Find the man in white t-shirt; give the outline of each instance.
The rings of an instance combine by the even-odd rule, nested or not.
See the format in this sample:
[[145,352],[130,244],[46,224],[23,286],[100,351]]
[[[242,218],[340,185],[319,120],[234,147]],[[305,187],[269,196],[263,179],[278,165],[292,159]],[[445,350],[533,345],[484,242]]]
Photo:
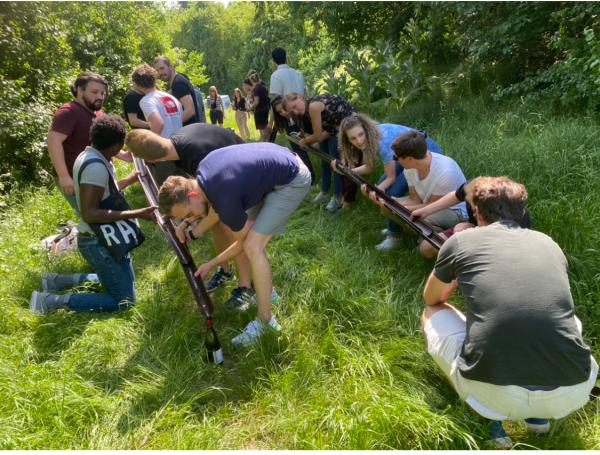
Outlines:
[[[404,167],[404,175],[408,184],[409,196],[395,199],[411,211],[427,206],[452,191],[456,191],[466,180],[462,171],[456,162],[450,157],[428,151],[425,134],[419,131],[408,131],[395,138],[390,146],[394,154],[393,159]],[[465,202],[461,202],[447,209],[442,210],[428,216],[424,219],[433,226],[436,232],[440,232],[468,219]]]
[[[144,94],[139,104],[150,127],[150,130],[164,138],[168,138],[174,133],[183,127],[183,108],[180,102],[173,96],[165,92],[158,90],[156,83],[159,74],[148,64],[144,64],[137,67],[132,74],[131,78],[135,89]],[[173,175],[180,175],[176,166],[171,162],[159,162],[149,166],[157,185],[160,186],[167,177]]]

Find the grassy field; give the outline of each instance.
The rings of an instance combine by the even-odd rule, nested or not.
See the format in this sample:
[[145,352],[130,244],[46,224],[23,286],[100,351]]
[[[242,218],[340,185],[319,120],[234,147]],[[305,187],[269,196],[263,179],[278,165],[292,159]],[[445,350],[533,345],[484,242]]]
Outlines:
[[[0,233],[0,449],[453,449],[482,448],[487,437],[487,423],[467,410],[426,354],[419,330],[422,285],[433,265],[416,254],[414,237],[405,237],[401,249],[385,254],[373,250],[385,221],[375,206],[360,198],[351,210],[334,218],[309,202],[318,190],[315,186],[288,225],[285,235],[273,241],[269,249],[275,284],[283,300],[274,310],[284,330],[278,338],[269,338],[249,351],[234,349],[229,340],[255,315],[230,312],[221,306],[233,285],[215,294],[216,325],[224,347],[225,363],[221,368],[204,363],[203,324],[177,260],[155,226],[142,221],[148,241],[133,255],[137,279],[138,304],[130,311],[114,315],[78,314],[63,311],[40,318],[29,313],[28,300],[33,289],[40,289],[42,271],[71,272],[87,270],[84,260],[76,253],[51,260],[35,246],[40,238],[53,233],[57,224],[74,216],[57,191],[35,188],[11,196],[12,206],[1,215]],[[572,289],[586,339],[598,358],[600,326],[599,185],[600,155],[598,125],[592,118],[552,118],[521,108],[491,112],[479,104],[442,109],[431,122],[413,120],[408,112],[391,120],[427,130],[462,167],[466,175],[508,175],[528,186],[534,227],[553,236],[569,258]],[[589,403],[584,409],[553,424],[552,432],[545,438],[528,434],[522,423],[509,424],[510,436],[524,448],[567,449],[600,449],[600,426],[597,403]],[[192,249],[198,264],[213,254],[208,238],[195,242]],[[126,190],[132,206],[146,203],[139,186]],[[235,121],[230,113],[226,121],[229,126]],[[452,301],[461,306],[460,295]]]

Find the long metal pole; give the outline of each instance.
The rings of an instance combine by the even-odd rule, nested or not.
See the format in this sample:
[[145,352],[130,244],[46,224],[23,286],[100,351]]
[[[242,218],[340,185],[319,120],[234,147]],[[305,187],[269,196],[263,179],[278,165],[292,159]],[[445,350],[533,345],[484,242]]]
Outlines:
[[[213,307],[211,299],[202,281],[195,276],[196,265],[186,244],[179,242],[175,233],[175,228],[172,221],[169,217],[163,217],[157,209],[155,213],[158,225],[165,236],[172,249],[174,250],[181,265],[192,290],[194,297],[200,311],[206,319],[212,319],[213,315]],[[136,157],[134,159],[135,168],[139,173],[139,178],[148,203],[154,206],[158,206],[158,190],[155,182],[144,161]]]
[[[346,166],[338,161],[336,167],[341,174],[348,178],[354,183],[360,186],[365,185],[369,192],[375,192],[378,198],[383,200],[385,207],[396,217],[400,219],[402,223],[409,227],[425,240],[438,250],[440,249],[445,240],[438,234],[434,230],[433,226],[425,221],[417,219],[411,219],[411,211],[387,195],[383,191],[360,176],[354,173]],[[315,147],[308,145],[301,145],[299,139],[293,136],[287,135],[287,139],[301,147],[305,151],[313,153],[329,163],[335,158]]]

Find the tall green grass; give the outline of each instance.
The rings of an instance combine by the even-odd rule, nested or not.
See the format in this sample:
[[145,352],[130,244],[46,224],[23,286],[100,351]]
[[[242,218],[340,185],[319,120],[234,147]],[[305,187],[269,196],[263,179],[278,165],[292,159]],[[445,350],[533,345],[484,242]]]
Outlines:
[[[143,221],[147,242],[133,255],[137,278],[138,304],[128,312],[112,315],[60,312],[40,318],[29,314],[28,301],[31,290],[40,289],[42,271],[85,271],[88,267],[76,252],[53,260],[34,246],[40,238],[54,232],[56,224],[74,216],[57,191],[35,188],[11,196],[11,207],[1,215],[0,233],[0,449],[285,449],[464,449],[484,447],[487,431],[486,422],[469,412],[427,355],[419,331],[422,286],[433,265],[415,252],[415,238],[405,237],[401,249],[386,255],[373,250],[385,221],[376,208],[361,197],[350,211],[333,218],[310,202],[316,187],[294,215],[283,236],[274,240],[269,249],[275,284],[283,300],[274,310],[284,329],[279,337],[268,338],[250,351],[234,349],[229,340],[255,315],[230,312],[222,306],[232,286],[215,294],[216,324],[227,358],[221,368],[204,362],[202,321],[178,263],[156,227]],[[435,121],[425,123],[406,112],[396,122],[425,128],[462,167],[468,177],[505,174],[527,184],[534,227],[551,235],[568,255],[576,310],[583,322],[585,338],[597,354],[599,284],[598,233],[598,124],[591,118],[552,118],[520,108],[493,110],[475,103],[442,110]],[[590,403],[582,410],[554,424],[549,437],[528,435],[520,422],[509,425],[512,437],[526,446],[550,449],[598,449],[600,438],[597,403]],[[193,243],[192,251],[199,264],[213,253],[207,238]],[[129,201],[138,207],[145,203],[141,190],[135,187],[127,190]]]

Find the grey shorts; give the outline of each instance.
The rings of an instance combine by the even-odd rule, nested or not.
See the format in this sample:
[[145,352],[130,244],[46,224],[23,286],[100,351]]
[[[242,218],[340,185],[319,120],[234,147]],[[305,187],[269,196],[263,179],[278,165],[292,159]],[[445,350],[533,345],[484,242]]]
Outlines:
[[283,233],[287,222],[309,191],[311,183],[311,177],[310,172],[299,157],[296,155],[299,168],[298,174],[290,183],[280,186],[276,186],[274,190],[267,195],[264,200],[247,211],[249,218],[255,220],[252,230],[263,235],[279,235]]

